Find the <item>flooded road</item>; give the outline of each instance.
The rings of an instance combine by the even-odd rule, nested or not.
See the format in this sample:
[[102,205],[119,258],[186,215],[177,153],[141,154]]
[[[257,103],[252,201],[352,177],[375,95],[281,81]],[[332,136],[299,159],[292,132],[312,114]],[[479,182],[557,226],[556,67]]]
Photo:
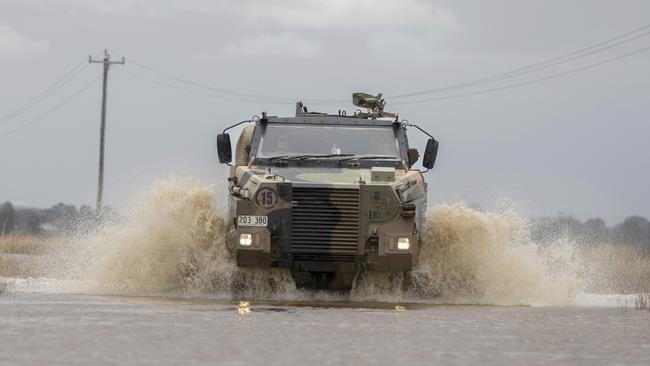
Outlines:
[[340,301],[250,301],[202,298],[99,296],[53,293],[13,286],[0,299],[0,364],[15,365],[70,364],[172,364],[239,365],[250,364],[279,365],[300,364],[451,365],[549,365],[646,365],[650,364],[650,312],[621,307],[622,299],[602,300],[601,306],[545,307],[478,306]]
[[634,310],[636,295],[650,293],[650,256],[618,245],[581,245],[566,238],[547,243],[532,242],[526,219],[513,212],[480,212],[459,204],[439,205],[429,210],[420,253],[409,277],[371,274],[357,278],[349,295],[315,292],[297,289],[287,269],[248,269],[238,267],[225,245],[225,221],[213,203],[216,194],[209,188],[169,182],[154,187],[131,205],[121,220],[87,228],[71,235],[47,238],[38,247],[7,245],[0,252],[0,365],[86,364],[324,365],[650,365],[650,311]]

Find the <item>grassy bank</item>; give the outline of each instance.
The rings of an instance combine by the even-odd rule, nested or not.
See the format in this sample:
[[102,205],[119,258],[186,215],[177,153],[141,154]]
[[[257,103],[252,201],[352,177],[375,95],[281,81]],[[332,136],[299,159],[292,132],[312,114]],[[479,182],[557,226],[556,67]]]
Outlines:
[[0,237],[0,276],[5,277],[24,277],[39,276],[43,275],[38,269],[39,258],[42,258],[53,250],[55,245],[60,242],[60,237],[43,236],[35,235],[5,235]]
[[27,235],[5,235],[0,237],[0,253],[5,254],[24,254],[28,255],[43,254],[47,253],[48,248],[51,247],[52,240],[53,238],[47,236]]

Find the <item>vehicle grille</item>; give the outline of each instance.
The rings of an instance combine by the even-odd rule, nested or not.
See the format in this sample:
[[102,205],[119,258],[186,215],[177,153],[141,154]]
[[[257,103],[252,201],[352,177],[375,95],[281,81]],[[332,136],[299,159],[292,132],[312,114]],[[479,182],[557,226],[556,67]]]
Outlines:
[[327,188],[293,187],[292,232],[292,251],[295,260],[353,262],[357,251],[359,219],[359,189]]

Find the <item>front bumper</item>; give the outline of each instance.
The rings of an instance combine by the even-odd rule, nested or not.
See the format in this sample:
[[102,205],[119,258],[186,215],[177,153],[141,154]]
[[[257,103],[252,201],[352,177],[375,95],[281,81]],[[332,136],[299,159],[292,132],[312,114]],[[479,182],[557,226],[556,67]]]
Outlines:
[[[413,247],[406,253],[391,249],[381,241],[374,245],[366,243],[365,250],[362,248],[363,255],[357,255],[352,258],[340,258],[334,255],[324,253],[311,255],[307,258],[303,255],[292,253],[283,249],[290,246],[277,240],[271,240],[267,245],[263,244],[256,247],[252,246],[243,248],[239,243],[239,232],[235,233],[233,240],[235,241],[231,247],[236,248],[235,253],[237,265],[241,267],[278,268],[287,268],[293,271],[318,272],[336,272],[355,273],[361,271],[392,272],[404,272],[412,269],[413,263],[414,250],[417,245],[417,236],[410,237]],[[267,238],[264,234],[261,238]]]

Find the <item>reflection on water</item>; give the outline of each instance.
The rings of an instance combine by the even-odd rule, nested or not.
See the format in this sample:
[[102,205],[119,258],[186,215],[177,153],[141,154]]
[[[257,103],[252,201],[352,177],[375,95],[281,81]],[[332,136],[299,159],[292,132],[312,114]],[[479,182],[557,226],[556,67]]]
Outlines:
[[244,364],[277,365],[300,364],[335,364],[412,365],[451,364],[515,365],[578,364],[601,365],[611,364],[650,365],[650,312],[612,307],[532,307],[444,305],[429,304],[354,302],[284,301],[254,301],[196,298],[97,296],[32,292],[15,286],[0,301],[0,364]]
[[237,309],[238,314],[246,314],[250,313],[250,303],[245,301],[240,301],[238,306]]

